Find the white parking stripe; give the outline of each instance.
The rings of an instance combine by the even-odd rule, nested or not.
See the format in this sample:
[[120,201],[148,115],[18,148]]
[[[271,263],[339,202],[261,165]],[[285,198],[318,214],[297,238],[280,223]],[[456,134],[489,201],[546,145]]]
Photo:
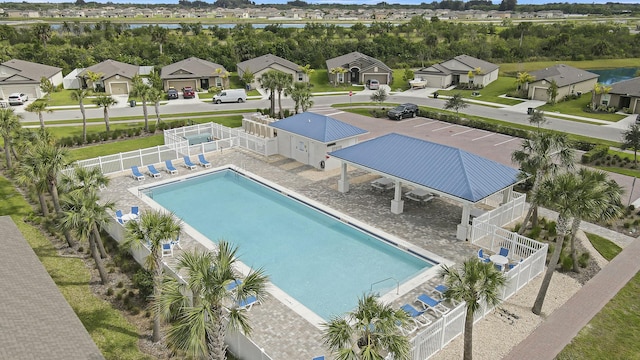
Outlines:
[[413,127],[418,127],[432,124],[438,122],[434,120],[435,121],[427,122],[423,123],[423,124],[416,125]]
[[455,124],[454,125],[444,126],[446,127],[439,128],[432,130],[433,132],[438,131],[449,128],[454,127],[459,125]]
[[466,130],[462,132],[453,134],[450,136],[455,136],[466,133],[476,130],[474,129],[468,129],[470,130]]
[[332,116],[344,113],[344,111],[340,111],[338,112],[327,114],[327,116]]
[[498,146],[509,142],[518,139],[516,138],[511,138],[511,139],[495,144],[494,145],[494,146]]
[[490,134],[486,135],[470,140],[473,141],[479,140],[490,136],[492,136],[496,134],[494,133],[488,133]]

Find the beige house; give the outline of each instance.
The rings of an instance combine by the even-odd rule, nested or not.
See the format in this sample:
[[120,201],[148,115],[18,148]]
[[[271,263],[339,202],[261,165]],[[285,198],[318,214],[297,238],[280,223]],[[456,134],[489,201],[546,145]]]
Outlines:
[[43,77],[50,81],[55,86],[59,85],[63,82],[62,70],[61,68],[35,63],[17,59],[13,59],[0,64],[0,98],[7,99],[11,93],[24,93],[31,99],[37,99],[43,96],[44,94],[40,87],[40,82]]
[[607,92],[602,94],[597,94],[593,93],[594,100],[592,101],[597,105],[612,106],[620,110],[625,108],[629,110],[630,113],[640,114],[640,77],[634,78],[618,82],[611,85],[611,89]]
[[558,87],[556,100],[560,100],[567,95],[590,92],[594,87],[597,82],[599,75],[563,64],[559,64],[545,69],[530,72],[530,75],[535,79],[531,82],[524,85],[528,92],[528,98],[534,100],[549,101],[549,97],[547,91],[553,80]]
[[271,70],[274,70],[286,73],[291,75],[294,82],[308,82],[309,80],[306,74],[300,70],[300,66],[290,61],[272,54],[267,54],[262,56],[242,62],[237,64],[237,70],[239,78],[242,79],[244,73],[248,71],[254,74],[254,80],[250,83],[250,88],[253,89],[257,88],[259,84],[259,78],[265,73]]
[[193,57],[162,67],[160,74],[164,89],[174,88],[179,90],[185,87],[191,87],[195,89],[207,90],[211,87],[228,88],[229,86],[228,71],[221,65],[194,57]]
[[[139,74],[139,66],[120,62],[110,59],[86,68],[77,75],[83,89],[88,87],[92,89],[103,88],[105,93],[111,95],[127,95],[131,91],[132,85],[132,80],[135,75]],[[101,78],[94,83],[89,78],[89,73],[101,74]]]
[[[391,69],[379,60],[358,52],[352,52],[326,61],[329,79],[330,83],[334,84],[338,83],[359,84],[364,84],[369,80],[378,80],[380,84],[391,84],[393,80],[393,74]],[[341,68],[347,71],[344,73],[338,73],[332,74],[331,69]]]
[[438,88],[445,88],[463,83],[469,83],[483,87],[498,79],[499,66],[495,64],[467,55],[459,55],[447,61],[424,68],[418,70],[414,72],[416,79],[421,79],[427,82],[427,86]]

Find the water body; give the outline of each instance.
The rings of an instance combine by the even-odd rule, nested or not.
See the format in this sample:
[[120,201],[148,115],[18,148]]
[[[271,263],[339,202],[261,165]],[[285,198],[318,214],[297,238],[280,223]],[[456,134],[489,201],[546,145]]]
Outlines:
[[631,67],[627,68],[605,69],[590,70],[587,71],[600,75],[598,82],[608,85],[635,77],[635,73],[640,69],[640,67]]
[[[148,23],[129,23],[127,28],[134,29],[157,25],[160,27],[172,30],[180,29],[181,25],[177,23],[160,23],[156,24]],[[280,23],[275,22],[271,23],[250,23],[254,29],[262,29],[269,25],[279,25],[283,28],[304,28],[307,23]],[[245,24],[243,23],[226,23],[206,24],[202,24],[203,29],[213,26],[217,26],[220,28],[231,29],[240,24]],[[335,23],[334,26],[349,28],[356,24],[353,23]],[[58,30],[63,26],[59,22],[51,25],[51,29]],[[362,25],[369,26],[369,24],[364,24]]]

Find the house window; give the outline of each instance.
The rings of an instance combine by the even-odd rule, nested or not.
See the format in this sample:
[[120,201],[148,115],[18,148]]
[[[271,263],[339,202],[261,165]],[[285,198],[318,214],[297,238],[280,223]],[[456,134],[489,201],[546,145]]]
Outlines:
[[220,77],[216,77],[215,80],[216,87],[221,87],[223,86],[222,79]]
[[337,76],[337,82],[340,83],[344,83],[344,74],[342,73],[338,73]]
[[607,105],[609,104],[611,95],[609,94],[602,94],[601,97],[601,104],[605,106],[609,106]]
[[303,74],[302,72],[298,72],[297,75],[298,80],[299,82],[303,81]]

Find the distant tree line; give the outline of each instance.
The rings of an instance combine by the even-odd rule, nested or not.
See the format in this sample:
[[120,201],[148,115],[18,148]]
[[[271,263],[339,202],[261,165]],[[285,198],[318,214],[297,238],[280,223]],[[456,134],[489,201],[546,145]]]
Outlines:
[[230,29],[213,25],[205,28],[201,23],[182,23],[177,31],[154,25],[131,29],[127,24],[104,21],[96,23],[65,22],[55,29],[46,23],[20,28],[0,24],[0,61],[16,58],[61,67],[66,73],[78,67],[86,67],[108,59],[139,65],[163,66],[193,56],[221,64],[230,71],[235,71],[236,63],[271,53],[302,65],[310,64],[313,69],[324,68],[327,59],[354,51],[358,51],[379,59],[394,68],[421,67],[462,54],[466,54],[495,63],[546,60],[578,60],[640,57],[640,35],[631,33],[626,25],[611,23],[575,23],[571,22],[547,24],[525,22],[513,24],[507,21],[500,27],[487,23],[462,23],[431,20],[416,17],[398,26],[387,22],[374,22],[369,26],[359,23],[347,28],[333,24],[309,23],[303,28],[289,28],[275,23],[258,30],[250,24],[239,24]]

